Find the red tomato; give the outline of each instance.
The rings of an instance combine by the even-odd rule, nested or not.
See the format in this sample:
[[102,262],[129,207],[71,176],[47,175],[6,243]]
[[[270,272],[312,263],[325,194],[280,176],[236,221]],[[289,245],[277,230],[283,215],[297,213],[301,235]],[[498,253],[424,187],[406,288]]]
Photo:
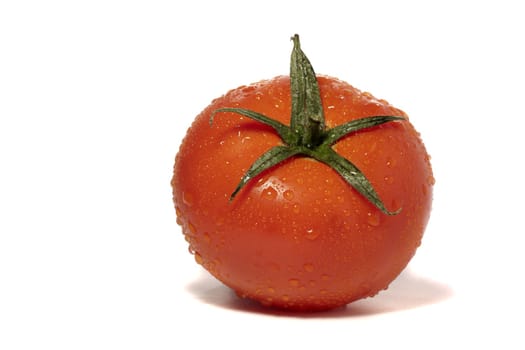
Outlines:
[[196,261],[240,296],[253,299],[270,306],[295,310],[322,310],[341,306],[361,298],[372,296],[387,287],[405,267],[420,244],[430,213],[434,180],[427,152],[417,132],[402,111],[335,78],[324,76],[317,76],[326,130],[368,116],[403,116],[405,120],[392,121],[347,134],[332,145],[332,149],[362,171],[386,207],[383,211],[353,187],[332,167],[303,154],[295,155],[263,171],[246,182],[233,199],[229,199],[242,178],[259,157],[273,147],[283,145],[283,140],[273,128],[236,112],[215,113],[212,125],[209,120],[218,109],[228,107],[253,110],[288,126],[292,110],[290,76],[278,77],[235,89],[215,100],[196,118],[183,140],[176,158],[172,183],[177,218]]

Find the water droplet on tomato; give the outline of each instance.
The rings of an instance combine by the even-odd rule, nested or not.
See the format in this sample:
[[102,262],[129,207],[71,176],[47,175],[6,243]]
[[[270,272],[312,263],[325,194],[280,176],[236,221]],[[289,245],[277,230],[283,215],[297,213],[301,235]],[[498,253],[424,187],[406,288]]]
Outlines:
[[196,264],[202,265],[203,263],[203,259],[201,255],[197,252],[196,251],[194,255],[195,261],[198,263]]
[[235,290],[236,291],[234,291],[237,296],[242,299],[246,299],[247,298],[247,294],[246,294],[243,292]]
[[392,168],[396,166],[397,162],[395,159],[389,158],[388,158],[386,162],[386,164],[388,168]]
[[369,225],[374,226],[374,227],[379,226],[380,222],[380,217],[378,212],[369,212],[367,215],[367,221]]
[[254,85],[247,85],[249,86],[244,86],[241,88],[241,92],[247,95],[253,92],[256,88]]
[[393,176],[386,176],[385,175],[384,180],[387,184],[392,184],[394,183],[394,179]]
[[300,213],[300,208],[298,204],[294,204],[292,207],[293,212],[296,214]]
[[425,197],[428,193],[427,184],[422,184],[421,188],[422,192],[422,193]]
[[297,279],[289,279],[288,283],[289,283],[290,286],[294,287],[298,287],[300,284],[299,280]]
[[264,306],[271,306],[273,301],[273,298],[269,297],[265,299],[260,301],[260,303]]
[[394,199],[391,202],[391,206],[389,207],[393,209],[391,210],[397,210],[402,207],[398,201],[399,200]]
[[180,209],[176,209],[176,223],[181,226],[184,226],[185,220],[185,218]]
[[310,272],[314,271],[314,265],[310,263],[307,263],[303,265],[303,267],[306,272]]
[[284,295],[281,297],[282,301],[286,302],[290,300],[289,296],[288,295]]
[[217,273],[216,272],[216,265],[215,261],[209,261],[209,262],[203,265],[207,270],[213,274]]
[[269,294],[273,294],[275,293],[275,289],[273,287],[269,287],[268,286],[267,291]]
[[306,234],[305,237],[310,240],[314,240],[319,237],[321,231],[315,230],[313,228],[306,230]]
[[273,187],[266,187],[261,193],[262,197],[269,200],[273,200],[276,199],[278,193],[277,192]]
[[285,190],[283,194],[284,198],[290,201],[293,200],[294,196],[294,192],[290,190]]
[[192,206],[194,201],[194,199],[192,195],[186,192],[183,192],[182,197],[183,203],[188,206]]
[[187,227],[189,231],[190,234],[195,234],[197,231],[195,226],[190,222],[188,222]]

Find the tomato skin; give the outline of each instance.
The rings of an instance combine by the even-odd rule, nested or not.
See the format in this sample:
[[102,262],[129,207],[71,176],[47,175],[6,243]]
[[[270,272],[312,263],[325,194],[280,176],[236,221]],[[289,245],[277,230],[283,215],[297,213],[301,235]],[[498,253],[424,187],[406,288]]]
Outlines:
[[[183,141],[176,157],[172,186],[177,218],[196,261],[218,279],[244,297],[254,299],[266,305],[295,310],[322,310],[341,306],[358,299],[375,295],[386,287],[405,267],[419,246],[430,215],[434,180],[428,155],[418,134],[409,121],[388,123],[349,135],[336,143],[333,148],[363,171],[389,210],[403,209],[398,215],[389,216],[382,213],[350,186],[331,168],[314,160],[302,157],[293,158],[266,171],[249,182],[230,203],[230,195],[246,171],[259,156],[272,147],[282,143],[275,130],[235,113],[217,113],[211,126],[209,121],[213,111],[223,107],[241,107],[259,112],[288,125],[291,111],[289,77],[281,76],[248,86],[238,88],[215,100],[196,118]],[[407,116],[403,112],[335,78],[318,76],[327,127],[332,127],[354,119],[376,115]]]

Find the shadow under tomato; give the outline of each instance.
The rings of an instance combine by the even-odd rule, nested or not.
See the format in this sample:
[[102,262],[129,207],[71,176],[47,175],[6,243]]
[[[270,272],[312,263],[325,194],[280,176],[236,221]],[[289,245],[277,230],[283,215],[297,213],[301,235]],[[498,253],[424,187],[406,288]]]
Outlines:
[[409,270],[405,270],[390,285],[388,289],[371,298],[363,299],[342,307],[326,311],[316,312],[295,312],[269,308],[251,300],[239,298],[232,290],[221,283],[204,271],[198,278],[187,286],[187,290],[203,302],[235,311],[258,313],[269,315],[305,318],[321,317],[325,318],[336,317],[361,317],[406,310],[438,303],[450,298],[453,294],[452,289],[445,284],[419,276]]

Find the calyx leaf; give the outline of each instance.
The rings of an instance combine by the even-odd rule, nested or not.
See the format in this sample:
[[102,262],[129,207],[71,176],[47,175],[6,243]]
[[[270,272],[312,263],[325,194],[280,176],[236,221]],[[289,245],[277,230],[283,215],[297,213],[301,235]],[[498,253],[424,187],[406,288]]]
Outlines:
[[372,116],[350,121],[330,129],[326,128],[322,102],[316,75],[312,66],[300,46],[299,37],[296,33],[291,39],[294,44],[291,56],[290,75],[291,101],[291,113],[290,126],[251,110],[240,108],[221,108],[214,111],[209,119],[211,125],[216,114],[223,112],[233,112],[272,127],[280,137],[284,144],[271,148],[257,159],[244,175],[230,197],[230,201],[234,199],[240,190],[252,179],[264,171],[273,167],[295,156],[303,156],[312,158],[327,165],[337,172],[344,180],[383,213],[389,215],[397,215],[402,208],[392,211],[388,210],[365,175],[349,160],[343,157],[333,150],[331,146],[344,137],[355,132],[390,122],[404,120],[402,116]]

